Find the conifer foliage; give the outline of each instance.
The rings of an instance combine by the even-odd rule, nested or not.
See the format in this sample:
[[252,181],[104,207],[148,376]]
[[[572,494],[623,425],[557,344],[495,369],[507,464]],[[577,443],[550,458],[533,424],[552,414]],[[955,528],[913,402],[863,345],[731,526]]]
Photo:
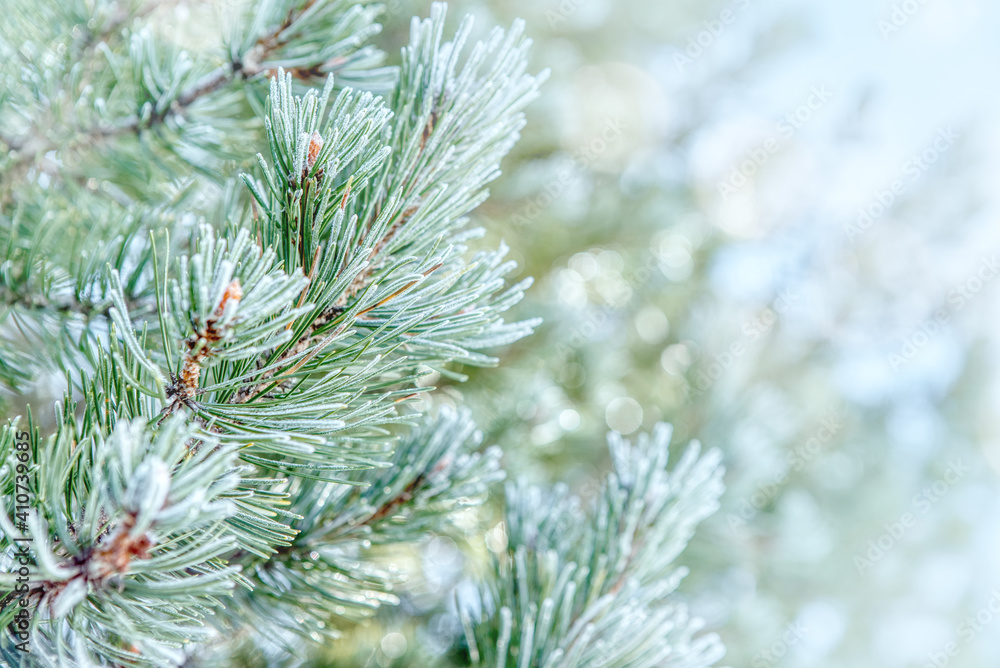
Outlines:
[[[432,371],[459,378],[458,365],[493,366],[497,350],[530,334],[538,321],[503,319],[531,282],[510,283],[506,248],[472,250],[482,231],[468,224],[524,123],[523,111],[545,76],[527,73],[527,40],[520,22],[470,46],[471,19],[446,38],[444,5],[434,5],[428,19],[415,19],[397,67],[382,67],[382,53],[365,42],[378,31],[379,7],[342,0],[268,0],[223,6],[224,34],[219,46],[185,51],[151,25],[158,4],[149,0],[12,0],[0,29],[0,198],[0,378],[6,396],[28,399],[56,375],[66,386],[51,420],[12,414],[0,433],[0,649],[10,665],[229,665],[237,637],[269,661],[284,663],[340,638],[340,626],[396,601],[400,574],[376,559],[376,546],[412,544],[444,529],[457,509],[482,503],[503,478],[498,450],[484,447],[469,412],[434,406],[432,390],[419,380]],[[708,666],[721,655],[715,636],[702,635],[673,594],[682,572],[673,564],[697,523],[714,508],[721,489],[718,456],[690,449],[668,474],[669,432],[664,426],[635,445],[611,438],[615,469],[588,511],[561,486],[549,491],[511,484],[494,565],[457,607],[453,656],[470,666]]]

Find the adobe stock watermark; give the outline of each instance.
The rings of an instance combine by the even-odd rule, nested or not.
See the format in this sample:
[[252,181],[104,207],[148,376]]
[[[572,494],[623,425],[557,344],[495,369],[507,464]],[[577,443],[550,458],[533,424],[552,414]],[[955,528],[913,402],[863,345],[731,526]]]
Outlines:
[[888,18],[878,19],[877,26],[884,40],[887,40],[892,35],[897,32],[903,27],[927,4],[929,0],[905,0],[900,3],[893,4],[891,13]]
[[[3,497],[5,502],[0,510],[4,518],[0,525],[12,549],[6,555],[11,561],[8,572],[8,581],[13,585],[9,605],[18,607],[7,629],[14,640],[13,645],[18,652],[29,653],[33,609],[30,605],[31,567],[33,560],[33,538],[29,531],[29,514],[34,511],[38,487],[37,472],[32,463],[32,451],[29,431],[15,432],[14,452],[4,467],[10,466],[14,483],[10,497]],[[12,502],[13,522],[8,519],[6,498]]]
[[570,16],[576,12],[587,0],[561,0],[556,10],[546,10],[545,17],[549,24],[550,29],[555,27],[561,23],[568,21]]
[[940,479],[924,488],[911,499],[913,510],[905,512],[895,521],[883,525],[885,531],[875,539],[869,540],[864,551],[854,556],[853,561],[859,575],[863,575],[882,559],[916,524],[920,516],[927,514],[970,469],[960,460],[950,460],[948,468]]
[[786,455],[786,468],[767,481],[758,484],[754,492],[740,501],[737,510],[728,514],[727,519],[730,529],[734,530],[745,525],[775,498],[783,485],[792,473],[802,470],[828,446],[842,428],[845,415],[832,413],[821,419],[819,428],[814,431],[813,435]]
[[707,49],[711,48],[725,31],[727,27],[736,21],[738,14],[750,6],[752,0],[731,0],[732,7],[728,7],[720,11],[716,18],[707,20],[702,23],[704,29],[689,38],[684,51],[675,53],[674,61],[678,71],[683,73],[686,67],[690,65],[704,54]]
[[809,629],[798,622],[792,622],[787,625],[783,634],[767,648],[757,653],[751,661],[751,668],[769,668],[779,662],[789,651],[794,645],[798,644]]
[[810,88],[810,94],[804,103],[775,123],[775,134],[747,153],[745,159],[731,172],[726,180],[720,182],[718,187],[723,201],[747,184],[751,178],[770,160],[771,156],[778,152],[784,143],[791,139],[833,96],[833,92],[827,89],[825,83]]
[[891,369],[895,371],[907,364],[940,333],[945,324],[949,322],[954,314],[960,311],[978,295],[997,275],[1000,270],[1000,265],[995,254],[989,257],[983,257],[975,273],[952,288],[947,297],[947,305],[935,312],[933,316],[923,321],[908,335],[902,338],[901,346],[897,351],[888,354],[887,359]]
[[867,231],[892,208],[898,198],[908,191],[909,186],[916,182],[946,153],[954,146],[960,136],[950,127],[940,129],[931,144],[921,152],[912,156],[902,164],[900,178],[894,179],[887,189],[878,189],[873,192],[873,198],[869,203],[858,208],[856,221],[843,225],[844,231],[849,241],[854,242]]
[[800,298],[789,289],[783,289],[768,307],[764,308],[758,315],[744,322],[741,328],[742,338],[732,342],[727,348],[714,356],[708,366],[698,371],[693,377],[692,390],[697,397],[706,391],[730,369],[738,358],[742,357],[747,351],[746,341],[754,341],[771,331],[777,322],[779,314],[786,313]]
[[599,135],[593,138],[574,153],[572,159],[578,169],[574,170],[569,167],[562,168],[542,187],[542,192],[529,200],[510,220],[511,225],[518,229],[537,219],[551,204],[563,194],[570,185],[581,178],[579,170],[585,170],[615,142],[622,136],[622,131],[628,127],[618,119],[607,119]]
[[989,601],[973,615],[967,617],[956,628],[956,634],[958,640],[949,641],[941,651],[931,652],[927,655],[928,661],[923,664],[923,668],[945,668],[950,665],[951,660],[959,656],[964,646],[970,643],[991,624],[1000,614],[1000,591],[993,589]]

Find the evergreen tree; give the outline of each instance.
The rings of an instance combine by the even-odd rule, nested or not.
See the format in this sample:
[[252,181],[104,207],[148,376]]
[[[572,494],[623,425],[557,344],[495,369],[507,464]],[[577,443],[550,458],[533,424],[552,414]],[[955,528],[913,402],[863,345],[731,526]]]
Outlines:
[[[446,39],[444,6],[434,5],[429,19],[414,21],[397,67],[383,67],[381,53],[365,42],[377,32],[379,7],[342,0],[271,0],[224,7],[224,32],[218,44],[186,44],[183,30],[159,29],[157,4],[141,0],[13,0],[0,27],[0,137],[7,149],[0,158],[0,373],[11,418],[0,434],[0,649],[10,665],[217,665],[298,663],[316,646],[336,642],[345,626],[399,600],[395,588],[408,574],[387,566],[378,551],[446,532],[458,509],[480,504],[503,477],[498,449],[485,448],[469,412],[436,405],[428,373],[461,380],[457,365],[494,366],[493,352],[530,334],[538,322],[503,320],[530,282],[510,283],[506,248],[482,249],[467,215],[484,201],[544,76],[528,74],[522,23],[471,45],[471,19]],[[669,429],[663,425],[634,443],[610,437],[613,470],[594,499],[576,500],[563,485],[548,490],[515,483],[506,488],[504,521],[486,537],[492,560],[475,587],[456,597],[453,657],[464,666],[709,666],[721,657],[721,647],[672,595],[683,572],[674,563],[698,522],[715,509],[722,488],[718,455],[692,445],[668,473]],[[51,418],[39,419],[22,402],[42,402],[54,376],[65,386]]]

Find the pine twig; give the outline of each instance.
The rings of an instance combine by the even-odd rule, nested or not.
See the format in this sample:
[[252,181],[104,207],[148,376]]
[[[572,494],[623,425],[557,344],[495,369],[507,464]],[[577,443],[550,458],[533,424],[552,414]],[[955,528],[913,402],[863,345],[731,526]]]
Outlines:
[[234,279],[229,285],[212,315],[205,324],[204,328],[191,336],[186,342],[187,348],[182,365],[181,373],[166,390],[167,396],[173,400],[164,410],[162,420],[183,406],[198,410],[190,404],[197,393],[204,360],[214,352],[212,346],[224,338],[225,328],[219,326],[219,322],[228,310],[235,310],[242,298],[243,292],[239,280]]

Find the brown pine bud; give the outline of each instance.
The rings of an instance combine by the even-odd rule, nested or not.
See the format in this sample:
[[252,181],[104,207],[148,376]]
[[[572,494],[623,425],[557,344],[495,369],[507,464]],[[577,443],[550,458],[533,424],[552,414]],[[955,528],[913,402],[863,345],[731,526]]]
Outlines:
[[227,287],[221,300],[216,310],[221,315],[229,302],[232,301],[238,302],[242,299],[243,293],[239,279],[233,279]]
[[312,170],[318,158],[320,152],[324,144],[324,142],[320,134],[314,131],[310,140],[309,146],[308,146],[306,171],[308,172]]
[[227,287],[223,295],[207,323],[206,329],[201,335],[212,342],[216,341],[222,337],[222,332],[217,330],[217,322],[223,315],[228,305],[233,301],[237,307],[243,295],[243,292],[239,279],[233,279]]

